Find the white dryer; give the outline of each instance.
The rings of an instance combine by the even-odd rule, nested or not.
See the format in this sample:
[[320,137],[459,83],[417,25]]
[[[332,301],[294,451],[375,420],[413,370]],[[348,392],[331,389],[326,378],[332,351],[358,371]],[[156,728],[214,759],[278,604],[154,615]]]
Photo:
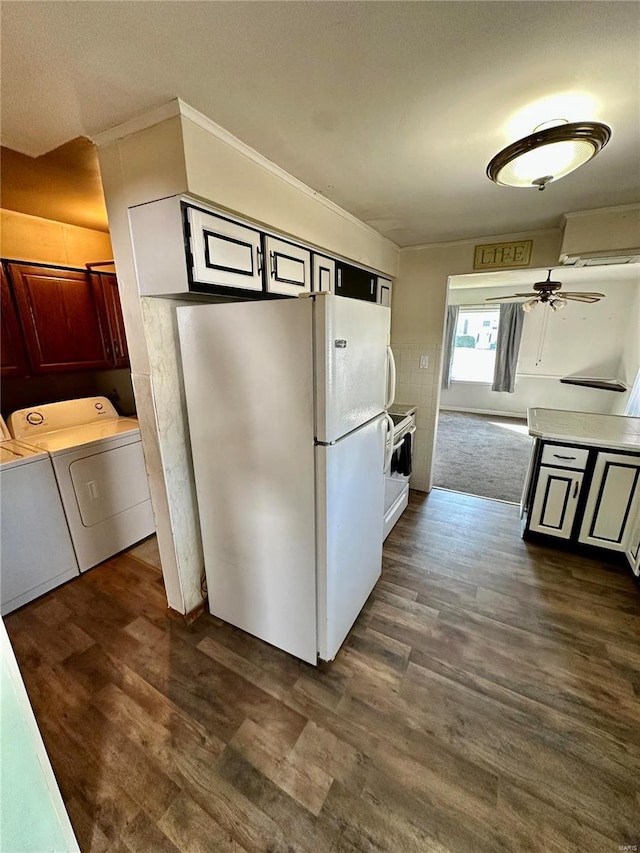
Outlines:
[[79,574],[78,567],[49,454],[11,439],[4,421],[0,417],[0,529],[1,549],[0,572],[0,611],[3,616]]
[[51,458],[80,570],[84,571],[153,533],[155,527],[138,423],[135,418],[120,417],[109,400],[104,397],[92,397],[43,405],[14,412],[8,419],[9,430],[13,436],[48,452]]

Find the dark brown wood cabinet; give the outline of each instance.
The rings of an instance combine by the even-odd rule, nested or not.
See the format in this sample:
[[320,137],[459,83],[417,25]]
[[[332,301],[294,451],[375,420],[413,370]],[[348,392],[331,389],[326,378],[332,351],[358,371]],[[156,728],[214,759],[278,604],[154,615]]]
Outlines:
[[0,376],[5,377],[23,377],[29,374],[26,350],[16,308],[8,279],[4,267],[0,267],[1,281],[1,321],[0,344],[1,353],[0,360]]
[[117,281],[115,274],[9,261],[2,261],[2,376],[10,377],[128,367],[129,359]]
[[94,289],[88,275],[83,272],[50,267],[11,264],[8,268],[17,302],[20,319],[27,345],[27,353],[32,373],[70,372],[75,370],[104,369],[113,365],[107,347],[108,336]]
[[114,273],[90,272],[89,276],[103,313],[104,323],[108,337],[106,342],[108,353],[114,367],[129,367],[129,361],[125,330],[119,294],[117,278]]

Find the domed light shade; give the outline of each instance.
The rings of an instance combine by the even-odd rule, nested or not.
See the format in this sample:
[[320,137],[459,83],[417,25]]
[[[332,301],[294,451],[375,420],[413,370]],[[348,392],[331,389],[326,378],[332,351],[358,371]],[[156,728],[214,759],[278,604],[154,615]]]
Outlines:
[[495,155],[487,166],[487,177],[500,185],[518,187],[536,187],[543,191],[547,184],[568,174],[594,157],[607,143],[611,136],[611,129],[606,125],[596,122],[577,122],[537,128],[534,133],[512,144]]

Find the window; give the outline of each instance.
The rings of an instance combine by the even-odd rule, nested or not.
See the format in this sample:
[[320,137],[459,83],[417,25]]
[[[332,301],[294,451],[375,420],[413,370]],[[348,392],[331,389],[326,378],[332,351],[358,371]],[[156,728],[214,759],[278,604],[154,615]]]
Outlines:
[[457,381],[491,383],[493,379],[499,318],[499,307],[460,307],[455,337],[451,379]]

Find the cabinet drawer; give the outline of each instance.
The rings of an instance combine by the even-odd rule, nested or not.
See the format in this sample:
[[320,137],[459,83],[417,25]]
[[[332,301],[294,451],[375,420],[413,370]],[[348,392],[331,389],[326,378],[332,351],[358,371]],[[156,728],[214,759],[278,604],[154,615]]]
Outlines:
[[577,448],[546,444],[543,449],[541,463],[542,464],[579,470],[584,470],[587,463],[589,452],[587,448]]

